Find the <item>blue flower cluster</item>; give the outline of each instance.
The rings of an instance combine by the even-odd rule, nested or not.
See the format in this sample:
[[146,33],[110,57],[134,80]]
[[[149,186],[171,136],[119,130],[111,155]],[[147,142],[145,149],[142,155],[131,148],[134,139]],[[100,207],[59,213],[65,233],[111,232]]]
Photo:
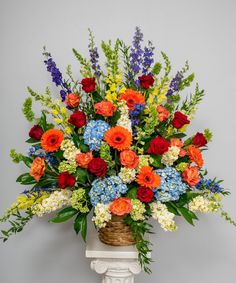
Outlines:
[[52,79],[52,80],[56,85],[57,86],[61,86],[60,94],[63,102],[64,100],[65,102],[66,95],[72,91],[70,90],[65,82],[63,82],[62,74],[51,56],[51,54],[49,53],[44,53],[47,59],[44,62],[47,67],[47,71],[51,73]]
[[92,205],[95,206],[99,203],[107,204],[108,203],[121,196],[121,195],[126,193],[128,189],[126,185],[122,181],[120,177],[116,176],[110,176],[110,177],[102,179],[97,179],[92,182],[92,186],[90,192],[89,191],[90,200]]
[[154,61],[153,57],[154,53],[154,48],[151,41],[148,41],[148,46],[146,47],[144,47],[143,58],[143,71],[142,69],[143,74],[147,75],[148,73],[149,75],[149,70],[151,66]]
[[90,120],[85,129],[83,137],[84,141],[85,144],[89,146],[90,150],[99,150],[102,142],[103,137],[106,131],[110,128],[109,124],[104,121],[100,120]]
[[38,157],[45,158],[47,162],[51,164],[52,165],[54,165],[58,163],[57,159],[51,154],[53,153],[47,153],[38,145],[34,145],[36,146],[31,146],[28,151],[28,156],[31,157]]
[[214,193],[222,193],[223,189],[220,185],[219,182],[216,181],[211,179],[201,179],[199,183],[196,186],[197,189],[200,190],[205,189],[209,190]]
[[183,183],[182,180],[180,173],[174,168],[168,166],[163,169],[158,169],[154,171],[161,177],[161,182],[160,186],[156,189],[155,194],[156,199],[162,202],[165,202],[174,200],[178,200],[179,198],[188,188],[187,184]]
[[168,90],[167,95],[168,96],[172,95],[173,93],[179,90],[179,86],[183,78],[183,75],[179,72],[177,72],[176,76],[172,79]]
[[142,113],[144,109],[145,105],[146,104],[134,104],[133,107],[134,105],[134,110],[130,110],[129,113],[131,117],[135,117]]

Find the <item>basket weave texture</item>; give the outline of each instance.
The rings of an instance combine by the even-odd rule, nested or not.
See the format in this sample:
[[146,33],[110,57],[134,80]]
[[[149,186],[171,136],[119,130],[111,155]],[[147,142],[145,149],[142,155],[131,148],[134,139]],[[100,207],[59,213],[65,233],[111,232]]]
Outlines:
[[107,223],[106,227],[99,229],[99,237],[100,241],[108,245],[117,246],[125,246],[134,245],[135,241],[130,227],[124,223],[124,216],[122,216],[112,215],[112,219]]

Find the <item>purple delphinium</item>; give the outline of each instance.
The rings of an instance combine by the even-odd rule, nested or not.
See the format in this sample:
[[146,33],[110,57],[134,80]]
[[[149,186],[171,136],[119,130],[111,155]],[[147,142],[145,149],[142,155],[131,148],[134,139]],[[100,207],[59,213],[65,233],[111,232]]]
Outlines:
[[[130,55],[131,59],[131,68],[133,72],[134,73],[129,74],[130,79],[131,78],[134,78],[136,74],[137,74],[140,72],[143,58],[142,59],[143,51],[141,47],[141,43],[143,40],[143,35],[140,28],[136,26],[136,30],[133,39],[131,51]],[[135,85],[138,86],[139,84],[139,80],[135,80]]]
[[95,76],[99,77],[101,74],[101,68],[99,64],[98,63],[99,56],[97,47],[96,47],[93,34],[91,30],[89,28],[89,46],[88,44],[89,50],[91,65],[91,67],[94,71]]
[[55,187],[47,188],[36,187],[32,189],[27,189],[22,192],[21,194],[25,194],[29,199],[31,197],[29,196],[33,193],[37,193],[37,197],[40,197],[41,195],[42,190],[44,192],[45,192],[49,193],[55,191],[56,189]]
[[154,56],[154,46],[153,46],[151,41],[148,41],[148,47],[147,45],[144,49],[143,56],[143,68],[142,70],[143,74],[147,75],[148,74],[152,74],[149,71],[151,66],[154,61],[153,54]]
[[44,62],[47,68],[47,71],[51,73],[52,80],[58,88],[59,85],[62,89],[61,88],[60,93],[62,101],[65,101],[66,95],[69,93],[71,93],[71,91],[65,82],[64,80],[63,82],[62,74],[54,61],[50,53],[49,53],[44,50],[44,51],[43,55],[46,57],[46,61],[45,59]]
[[175,92],[179,90],[179,87],[181,82],[183,78],[183,74],[182,76],[181,72],[177,72],[176,76],[172,79],[170,84],[169,87],[167,94],[167,96],[169,96],[173,94]]

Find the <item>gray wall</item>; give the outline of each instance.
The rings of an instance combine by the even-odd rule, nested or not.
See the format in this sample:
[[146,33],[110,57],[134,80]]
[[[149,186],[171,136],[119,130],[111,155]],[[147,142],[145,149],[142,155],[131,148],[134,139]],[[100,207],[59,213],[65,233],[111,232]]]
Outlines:
[[[96,36],[96,40],[122,38],[130,42],[136,24],[141,26],[146,39],[152,39],[158,50],[166,51],[175,67],[174,72],[183,65],[185,59],[189,59],[191,65],[201,86],[205,88],[207,95],[189,129],[189,133],[209,127],[214,131],[214,140],[210,145],[210,150],[205,154],[206,164],[212,177],[216,175],[225,179],[224,186],[232,191],[232,196],[224,200],[225,208],[236,219],[235,201],[236,197],[235,186],[235,106],[236,48],[235,31],[236,21],[235,14],[236,2],[232,0],[213,1],[194,1],[190,0],[168,1],[151,0],[147,1],[107,1],[64,1],[0,0],[0,29],[1,33],[0,56],[0,86],[1,106],[0,117],[1,133],[0,146],[1,150],[0,177],[1,183],[0,212],[1,214],[23,189],[14,182],[16,177],[24,171],[24,167],[12,164],[8,156],[10,148],[16,148],[23,153],[27,147],[24,143],[30,126],[21,114],[21,105],[27,95],[25,89],[28,84],[41,92],[47,84],[51,84],[49,75],[45,70],[41,53],[43,44],[47,46],[62,70],[68,62],[72,62],[74,72],[79,73],[71,51],[72,46],[87,53],[87,28],[91,26]],[[216,215],[203,215],[195,227],[191,227],[182,220],[178,221],[179,229],[176,233],[165,233],[156,225],[156,235],[152,237],[154,245],[153,257],[156,262],[152,264],[153,274],[149,276],[143,274],[136,278],[136,282],[186,283],[235,282],[236,272],[236,230]],[[90,271],[89,260],[84,258],[85,245],[74,233],[70,223],[58,225],[49,224],[46,219],[35,219],[21,234],[14,237],[5,244],[0,244],[0,283],[7,283],[58,283],[99,282],[97,275]]]

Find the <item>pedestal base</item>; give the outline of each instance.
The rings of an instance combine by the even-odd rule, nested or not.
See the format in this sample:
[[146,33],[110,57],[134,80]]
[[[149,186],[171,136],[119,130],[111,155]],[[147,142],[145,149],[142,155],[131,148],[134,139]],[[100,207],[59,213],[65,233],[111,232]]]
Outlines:
[[117,247],[106,245],[100,242],[96,234],[88,238],[86,249],[86,258],[92,258],[91,265],[91,269],[98,273],[102,275],[102,283],[134,283],[134,275],[141,273],[141,268],[138,262],[138,253],[135,246],[129,246]]

